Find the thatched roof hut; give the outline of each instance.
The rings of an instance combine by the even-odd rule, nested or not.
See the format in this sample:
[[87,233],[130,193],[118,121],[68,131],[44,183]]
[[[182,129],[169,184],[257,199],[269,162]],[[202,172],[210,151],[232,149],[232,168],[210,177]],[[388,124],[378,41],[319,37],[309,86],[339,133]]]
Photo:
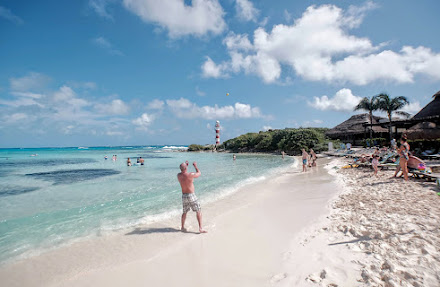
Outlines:
[[440,120],[440,91],[433,95],[434,99],[429,103],[420,111],[415,115],[414,115],[412,119],[417,120],[424,120],[432,122],[439,122]]
[[413,139],[411,140],[418,139],[431,140],[440,138],[440,126],[439,126],[432,122],[421,122],[412,127],[406,131],[406,133],[408,137],[408,139]]
[[[367,113],[354,115],[352,117],[338,125],[332,129],[328,130],[325,134],[329,137],[335,139],[355,139],[364,138],[369,135],[370,128],[369,124],[370,122],[368,112]],[[388,130],[384,128],[379,125],[372,126],[374,137],[378,137],[378,134],[387,134]],[[373,124],[379,124],[379,121],[384,119],[384,118],[373,116]]]

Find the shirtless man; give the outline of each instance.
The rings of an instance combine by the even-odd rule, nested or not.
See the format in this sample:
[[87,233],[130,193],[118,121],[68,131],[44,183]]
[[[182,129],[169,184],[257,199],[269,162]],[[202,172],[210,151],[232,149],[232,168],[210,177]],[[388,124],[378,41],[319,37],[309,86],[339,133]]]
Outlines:
[[202,217],[200,205],[197,198],[195,194],[195,188],[193,183],[193,179],[199,177],[201,173],[197,166],[197,162],[193,162],[193,165],[197,173],[190,173],[187,171],[189,163],[185,162],[180,165],[181,172],[177,174],[177,177],[182,189],[182,195],[183,211],[181,219],[181,229],[183,232],[187,232],[184,226],[186,218],[187,213],[191,208],[196,214],[199,226],[199,233],[207,233],[202,227]]
[[306,172],[307,168],[307,163],[309,156],[307,152],[306,153],[305,149],[302,149],[302,156],[303,168],[303,172]]

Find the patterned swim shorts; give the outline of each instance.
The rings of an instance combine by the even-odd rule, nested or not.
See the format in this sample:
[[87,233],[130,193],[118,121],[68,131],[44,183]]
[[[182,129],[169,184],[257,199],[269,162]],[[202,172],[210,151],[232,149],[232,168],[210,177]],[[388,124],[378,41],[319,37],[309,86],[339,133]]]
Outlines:
[[193,193],[189,193],[187,194],[183,193],[182,196],[183,209],[183,213],[187,213],[191,208],[194,212],[198,212],[201,211],[201,208],[198,200],[195,194]]

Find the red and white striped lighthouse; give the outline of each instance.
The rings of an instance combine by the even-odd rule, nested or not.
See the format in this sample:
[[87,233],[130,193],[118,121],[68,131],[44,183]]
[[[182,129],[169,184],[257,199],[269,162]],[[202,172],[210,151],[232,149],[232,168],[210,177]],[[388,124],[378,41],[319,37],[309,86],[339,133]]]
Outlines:
[[220,143],[220,122],[218,121],[217,120],[215,125],[216,137],[216,145],[217,147]]

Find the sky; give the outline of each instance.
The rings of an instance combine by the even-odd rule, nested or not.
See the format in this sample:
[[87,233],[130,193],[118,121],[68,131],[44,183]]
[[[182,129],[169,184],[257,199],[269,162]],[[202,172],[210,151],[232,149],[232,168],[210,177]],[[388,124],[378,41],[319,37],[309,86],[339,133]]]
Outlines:
[[53,0],[0,0],[0,148],[17,147],[35,147],[210,144],[215,143],[214,123],[220,120],[222,141],[247,133],[275,129],[306,127],[333,127],[355,114],[353,107],[364,97],[369,97],[385,92],[392,97],[405,96],[411,103],[403,109],[413,115],[431,101],[433,94],[440,90],[440,17],[440,2],[435,0],[330,1],[288,0],[265,1],[237,0],[88,0],[65,1]]

